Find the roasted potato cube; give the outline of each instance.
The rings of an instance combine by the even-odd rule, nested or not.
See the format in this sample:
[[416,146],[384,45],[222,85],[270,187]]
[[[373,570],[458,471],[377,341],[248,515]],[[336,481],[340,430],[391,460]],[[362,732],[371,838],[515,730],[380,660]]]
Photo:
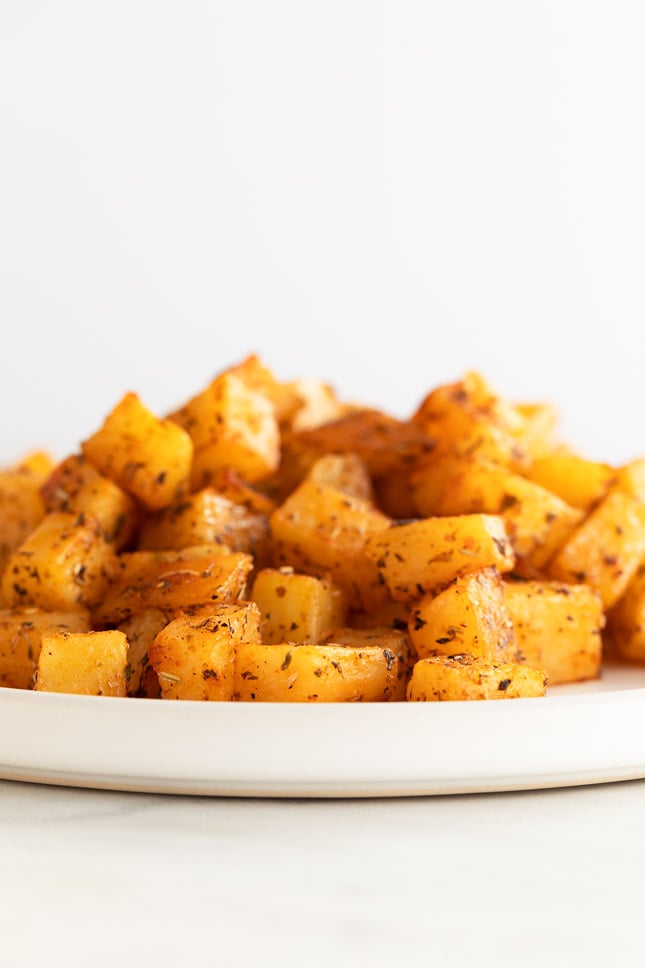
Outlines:
[[274,408],[276,418],[281,424],[289,419],[303,405],[303,401],[295,385],[278,381],[273,373],[260,359],[255,353],[246,358],[240,363],[226,369],[224,373],[238,378],[251,390],[268,399]]
[[83,454],[100,472],[138,499],[148,509],[157,510],[170,504],[188,488],[193,454],[193,447],[189,435],[174,422],[158,418],[146,408],[136,394],[128,392],[109,414],[100,430],[82,444]]
[[262,619],[262,642],[269,644],[278,644],[286,641],[314,643],[324,641],[330,630],[344,623],[346,610],[345,595],[328,580],[295,573],[290,567],[279,569],[263,569],[257,575],[250,597],[258,605]]
[[217,552],[193,556],[185,549],[172,557],[151,552],[126,553],[119,556],[119,568],[112,581],[111,587],[93,614],[96,625],[120,624],[139,611],[152,608],[171,614],[176,611],[202,605],[231,604],[244,595],[247,577],[252,567],[252,557],[242,553]]
[[501,573],[512,569],[515,559],[501,518],[489,515],[473,514],[454,517],[434,517],[391,527],[367,538],[364,552],[374,562],[393,599],[400,601],[412,601],[446,585],[456,577],[494,565]]
[[621,598],[608,613],[608,637],[615,650],[621,657],[634,662],[645,662],[645,564],[641,564]]
[[412,519],[419,516],[414,500],[411,482],[411,474],[406,468],[398,471],[391,471],[374,479],[373,485],[375,494],[375,503],[379,509],[395,520]]
[[523,465],[529,459],[521,445],[519,435],[523,425],[522,419],[515,408],[492,391],[484,379],[478,373],[470,372],[459,382],[435,388],[424,400],[412,419],[428,436],[436,441],[435,456],[450,454],[478,456],[506,465]]
[[600,593],[605,610],[617,603],[645,556],[645,505],[637,498],[618,487],[614,487],[566,542],[549,567],[550,578],[572,584],[588,584]]
[[415,500],[422,513],[434,513],[440,515],[453,515],[473,513],[497,514],[501,517],[516,555],[527,560],[534,568],[543,569],[584,517],[582,511],[566,504],[558,497],[537,484],[511,472],[507,468],[479,458],[469,458],[452,464],[452,473],[445,472],[441,492],[431,508],[424,509],[421,490],[417,490]]
[[601,632],[604,622],[600,596],[588,586],[537,581],[515,582],[506,583],[506,605],[513,623],[518,660],[546,671],[551,684],[573,682],[597,677],[599,673],[602,647]]
[[303,431],[313,429],[340,418],[346,409],[337,397],[333,389],[325,383],[311,379],[299,379],[284,385],[285,391],[291,395],[292,405],[287,425],[292,431]]
[[445,420],[459,419],[459,415],[464,413],[480,416],[509,432],[520,433],[525,423],[515,407],[494,391],[481,374],[475,371],[469,371],[457,382],[436,387],[425,397],[414,416],[415,421],[421,423],[439,424]]
[[546,691],[547,677],[545,672],[514,663],[494,664],[467,654],[424,658],[415,664],[407,692],[407,701],[450,701],[528,698],[544,696]]
[[326,702],[388,701],[398,692],[398,659],[389,649],[376,646],[349,647],[336,644],[312,645],[293,643],[274,645],[244,644],[237,646],[234,698],[241,701]]
[[407,633],[403,631],[386,627],[358,628],[341,627],[331,631],[327,637],[327,642],[360,649],[366,646],[377,646],[382,649],[387,650],[396,656],[398,662],[397,671],[397,686],[393,687],[389,697],[389,701],[405,701],[407,683],[414,664],[417,659],[417,654]]
[[54,460],[48,452],[39,450],[30,452],[24,456],[21,460],[8,469],[14,472],[32,474],[44,481],[54,468]]
[[5,566],[11,554],[18,548],[44,517],[45,509],[40,490],[42,480],[41,476],[26,472],[5,471],[0,473],[0,573]]
[[447,655],[458,653],[467,653],[490,662],[507,662],[515,659],[513,625],[504,600],[504,587],[499,573],[493,568],[486,569],[455,579],[446,589],[435,596],[427,595],[414,605],[410,616],[409,633],[420,659],[438,654]]
[[91,516],[66,512],[53,512],[48,514],[26,540],[10,557],[3,576],[1,587],[3,604],[9,608],[33,606],[46,610],[65,611],[94,606],[107,588],[108,571],[113,561],[113,552],[98,521]]
[[214,607],[210,616],[180,616],[159,632],[149,650],[150,663],[158,675],[163,699],[177,699],[220,701],[230,701],[233,695],[236,645],[240,643],[258,643],[260,639],[259,630],[260,612],[252,602]]
[[156,674],[148,675],[150,668],[148,652],[157,635],[169,622],[168,616],[160,610],[151,608],[136,612],[119,625],[119,630],[125,634],[128,641],[128,662],[126,668],[126,680],[127,694],[131,696],[144,695],[149,698],[158,698],[161,692]]
[[465,461],[471,459],[453,455],[445,455],[426,459],[417,463],[410,473],[410,483],[414,512],[414,516],[420,516],[427,517],[439,515],[444,496],[451,482],[462,474]]
[[389,527],[391,520],[368,504],[330,487],[319,485],[308,479],[273,514],[270,521],[274,544],[275,564],[290,565],[303,571],[324,577],[328,572],[334,582],[346,591],[351,605],[369,607],[383,599],[383,590],[379,583],[377,568],[367,556],[364,547],[366,538]]
[[350,611],[349,624],[356,629],[366,629],[386,627],[408,633],[409,603],[405,602],[394,601],[388,597],[384,602],[365,611],[359,610]]
[[34,689],[38,691],[126,697],[127,639],[121,631],[111,631],[78,633],[64,632],[43,635],[40,655],[38,661]]
[[[515,406],[515,410],[520,419],[520,424],[512,430],[521,448],[528,456],[529,460],[534,461],[551,453],[556,445],[552,437],[558,421],[558,414],[554,407],[548,404],[522,403]],[[578,506],[563,495],[558,495],[574,506]],[[550,490],[554,490],[545,485]]]
[[234,468],[243,478],[252,483],[267,477],[277,469],[280,458],[280,435],[273,405],[267,398],[251,389],[243,380],[231,373],[224,373],[213,381],[204,391],[192,399],[180,410],[171,415],[172,419],[189,433],[195,446],[192,482],[194,490],[209,485],[211,476],[225,467]]
[[114,543],[117,550],[130,543],[137,525],[138,515],[134,501],[125,491],[112,481],[102,475],[81,455],[73,455],[62,462],[54,469],[41,490],[47,511],[68,511],[76,514],[89,513],[98,520],[103,529],[106,540]]
[[641,502],[645,503],[645,458],[632,461],[618,469],[616,483],[619,488],[638,498]]
[[434,443],[415,423],[399,421],[377,410],[365,409],[356,409],[329,423],[304,431],[285,435],[284,446],[284,463],[291,464],[296,468],[294,486],[298,483],[316,460],[327,454],[354,454],[361,458],[371,475],[378,476],[411,464],[434,449]]
[[610,486],[615,482],[617,473],[615,469],[606,464],[588,460],[571,453],[552,453],[537,460],[525,471],[526,477],[557,495],[570,506],[587,511],[602,498]]
[[307,477],[317,485],[328,486],[359,500],[372,503],[374,498],[374,494],[368,469],[362,459],[357,454],[329,454],[318,459],[312,466]]
[[89,631],[91,627],[89,613],[84,610],[69,612],[48,612],[33,608],[0,611],[0,686],[27,689],[31,688],[41,646],[41,638],[44,633],[54,633],[62,631],[76,632]]
[[250,511],[268,518],[276,509],[277,503],[256,487],[249,484],[233,468],[221,468],[211,474],[210,484],[218,493],[232,501],[249,509]]
[[206,488],[195,494],[186,496],[178,502],[148,518],[142,527],[139,538],[139,548],[153,550],[180,549],[191,546],[222,543],[232,550],[253,553],[261,558],[265,556],[269,533],[269,523],[265,516],[254,513],[244,506],[237,504],[210,488]]

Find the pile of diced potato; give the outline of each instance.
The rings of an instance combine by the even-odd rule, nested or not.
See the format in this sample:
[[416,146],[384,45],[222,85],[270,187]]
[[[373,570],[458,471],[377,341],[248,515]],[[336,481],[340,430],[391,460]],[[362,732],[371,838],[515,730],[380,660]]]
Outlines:
[[580,458],[555,437],[555,414],[548,405],[512,404],[495,393],[477,373],[431,391],[408,421],[340,401],[328,386],[312,381],[280,382],[255,355],[217,376],[207,388],[165,419],[154,415],[133,392],[124,397],[80,449],[57,465],[39,452],[0,474],[0,686],[92,695],[219,701],[417,701],[513,698],[543,696],[547,684],[581,681],[600,675],[604,637],[608,650],[631,661],[645,661],[645,459],[618,468]]

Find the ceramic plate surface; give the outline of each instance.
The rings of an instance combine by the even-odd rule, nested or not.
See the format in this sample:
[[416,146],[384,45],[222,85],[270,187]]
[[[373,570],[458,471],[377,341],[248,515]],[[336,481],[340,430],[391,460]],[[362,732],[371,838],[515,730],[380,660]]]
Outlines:
[[366,704],[269,704],[170,702],[38,693],[0,688],[0,778],[106,789],[226,796],[334,797],[399,796],[484,792],[565,786],[645,777],[645,668],[608,667],[600,681],[552,688],[547,698],[485,702]]

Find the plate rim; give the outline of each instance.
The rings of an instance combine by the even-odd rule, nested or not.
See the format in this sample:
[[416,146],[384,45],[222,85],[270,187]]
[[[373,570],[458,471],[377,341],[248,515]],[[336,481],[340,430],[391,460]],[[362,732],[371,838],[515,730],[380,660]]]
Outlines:
[[[645,778],[645,667],[636,672],[620,663],[603,682],[554,687],[547,696],[495,702],[383,703],[212,703],[44,693],[0,687],[0,778],[97,789],[223,796],[292,797],[349,797],[438,795],[536,789]],[[634,685],[612,685],[613,675],[627,677]]]

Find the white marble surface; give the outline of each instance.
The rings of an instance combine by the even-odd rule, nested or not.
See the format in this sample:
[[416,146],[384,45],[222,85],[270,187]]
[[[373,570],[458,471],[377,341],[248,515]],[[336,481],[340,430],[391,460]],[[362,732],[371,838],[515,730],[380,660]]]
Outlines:
[[202,965],[392,965],[599,966],[641,963],[642,873],[645,868],[645,781],[572,789],[496,795],[358,801],[250,800],[159,796],[64,789],[2,781],[0,785],[0,948],[3,966]]

